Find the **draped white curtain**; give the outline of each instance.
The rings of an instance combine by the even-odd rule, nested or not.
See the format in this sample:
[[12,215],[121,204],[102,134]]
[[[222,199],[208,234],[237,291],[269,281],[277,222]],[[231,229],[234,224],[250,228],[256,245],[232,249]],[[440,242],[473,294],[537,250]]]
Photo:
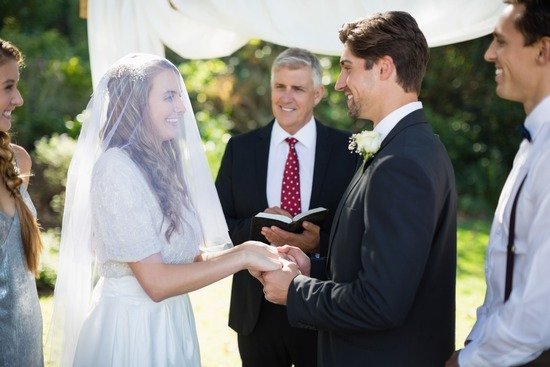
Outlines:
[[94,87],[111,63],[130,52],[145,52],[164,56],[164,45],[185,58],[194,59],[214,58],[229,55],[245,44],[250,39],[255,38],[286,46],[302,47],[319,54],[339,55],[342,47],[338,39],[337,31],[343,23],[363,17],[375,12],[402,10],[409,12],[416,18],[431,47],[464,41],[479,37],[491,32],[504,6],[502,0],[88,0],[88,35],[92,76]]

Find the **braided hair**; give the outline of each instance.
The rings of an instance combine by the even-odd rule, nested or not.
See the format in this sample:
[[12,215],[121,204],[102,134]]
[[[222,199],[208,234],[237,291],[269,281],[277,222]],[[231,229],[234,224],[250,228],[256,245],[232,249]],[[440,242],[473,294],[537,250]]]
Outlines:
[[[10,135],[4,131],[0,131],[0,176],[4,185],[15,201],[16,210],[20,220],[21,235],[25,257],[28,269],[36,276],[38,273],[39,261],[42,245],[39,226],[33,214],[24,202],[20,192],[20,187],[23,182],[18,168],[15,164],[14,153],[12,149]],[[0,65],[10,60],[14,61],[21,67],[23,64],[23,56],[16,46],[7,41],[0,39]]]

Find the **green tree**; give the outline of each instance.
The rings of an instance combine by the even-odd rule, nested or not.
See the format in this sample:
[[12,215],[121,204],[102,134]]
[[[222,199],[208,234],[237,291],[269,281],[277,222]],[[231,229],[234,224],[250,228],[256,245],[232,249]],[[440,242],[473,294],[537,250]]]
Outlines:
[[49,136],[54,133],[69,133],[74,136],[78,133],[78,127],[65,124],[82,111],[91,93],[91,78],[84,20],[78,18],[78,2],[67,0],[57,0],[29,1],[1,1],[0,6],[1,21],[0,26],[0,36],[16,44],[26,56],[26,66],[21,73],[20,89],[24,100],[24,105],[16,110],[14,118],[14,135],[13,140],[32,151],[34,142],[44,136]]
[[[520,106],[500,99],[495,95],[494,66],[483,60],[483,53],[489,42],[489,37],[432,49],[430,61],[422,90],[421,98],[428,113],[430,121],[446,146],[454,165],[460,202],[460,209],[467,214],[484,215],[491,213],[496,203],[500,190],[511,165],[519,140],[514,131],[516,124],[523,119],[523,113]],[[229,57],[213,60],[184,60],[169,54],[179,64],[196,111],[206,111],[210,124],[229,129],[230,134],[242,133],[266,124],[272,117],[270,103],[270,68],[275,56],[285,48],[255,39]],[[339,73],[339,58],[319,55],[324,69],[325,98],[316,108],[316,115],[330,125],[356,132],[371,126],[367,120],[352,121],[347,115],[347,108],[343,93],[334,90],[334,85]],[[207,138],[215,147],[214,162],[219,158],[228,138],[224,133],[221,140]],[[216,123],[217,116],[223,116],[222,123]]]
[[490,41],[490,36],[471,41],[432,49],[431,59],[423,86],[421,98],[429,114],[430,121],[446,146],[454,165],[459,197],[459,208],[470,214],[487,214],[493,211],[503,184],[512,163],[520,138],[514,128],[524,120],[524,112],[519,104],[503,100],[496,96],[494,79],[495,71],[494,64],[483,61],[483,55]]
[[[513,127],[524,119],[524,114],[519,105],[498,99],[494,91],[494,67],[482,59],[490,37],[484,38],[433,49],[421,97],[432,124],[449,151],[455,170],[461,210],[468,214],[486,214],[492,211],[520,140]],[[16,111],[14,121],[15,141],[34,151],[34,142],[45,136],[65,133],[75,138],[78,134],[80,125],[75,118],[84,108],[91,93],[91,79],[86,34],[86,21],[78,18],[78,2],[71,0],[29,0],[15,1],[0,0],[0,36],[16,43],[27,56],[27,67],[22,73],[21,88],[26,104]],[[273,60],[285,47],[263,41],[253,40],[230,56],[209,60],[185,60],[167,49],[167,57],[178,65],[187,85],[214,176],[227,141],[231,135],[248,131],[268,123],[272,117],[270,102],[270,70]],[[330,125],[356,132],[370,127],[369,121],[353,121],[348,117],[344,94],[334,91],[334,83],[339,73],[339,58],[319,55],[324,69],[325,97],[316,109],[316,116]],[[49,207],[49,201],[42,206]]]

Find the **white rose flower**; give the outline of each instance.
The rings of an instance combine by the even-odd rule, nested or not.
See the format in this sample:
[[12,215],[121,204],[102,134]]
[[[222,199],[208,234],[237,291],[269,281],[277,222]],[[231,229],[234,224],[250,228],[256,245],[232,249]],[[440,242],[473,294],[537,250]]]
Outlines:
[[381,133],[366,130],[356,134],[353,134],[350,138],[350,143],[348,147],[351,151],[361,154],[364,158],[366,160],[373,156],[379,149],[382,141]]

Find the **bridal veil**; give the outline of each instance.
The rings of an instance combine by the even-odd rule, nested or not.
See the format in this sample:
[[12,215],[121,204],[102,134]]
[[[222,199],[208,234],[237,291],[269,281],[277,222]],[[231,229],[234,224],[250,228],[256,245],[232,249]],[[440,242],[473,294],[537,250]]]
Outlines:
[[[144,174],[151,189],[157,196],[169,228],[167,232],[180,229],[179,207],[190,201],[197,212],[202,232],[201,250],[212,251],[231,246],[227,227],[205,155],[190,100],[181,75],[176,67],[166,59],[157,56],[144,54],[131,54],[117,61],[101,79],[84,113],[85,117],[68,173],[57,277],[54,300],[54,311],[48,339],[50,358],[61,358],[61,365],[71,365],[80,329],[89,309],[90,298],[94,283],[94,237],[92,226],[90,194],[95,162],[106,150],[115,147],[125,150],[134,162],[140,162],[138,166],[151,168],[148,174]],[[164,92],[165,99],[184,106],[160,122],[152,118],[147,101],[150,85],[147,81],[161,72],[169,72],[173,77]],[[151,129],[167,136],[165,141],[155,142],[150,135]],[[153,153],[146,148],[155,144],[161,144]],[[155,159],[162,159],[166,164],[155,166]],[[168,199],[180,196],[181,201]],[[120,215],[133,215],[127,212]]]

